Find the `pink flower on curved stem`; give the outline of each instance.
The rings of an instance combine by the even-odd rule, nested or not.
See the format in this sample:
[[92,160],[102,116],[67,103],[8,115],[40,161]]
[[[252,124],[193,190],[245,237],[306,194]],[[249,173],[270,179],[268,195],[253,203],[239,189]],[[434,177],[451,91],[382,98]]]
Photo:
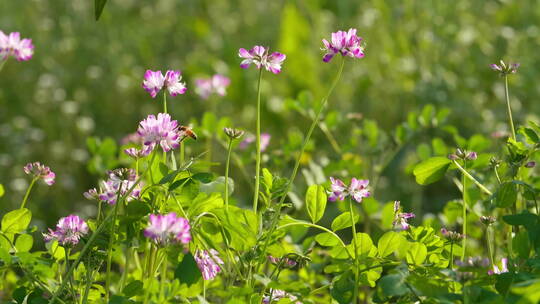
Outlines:
[[327,52],[326,53],[323,58],[323,62],[328,62],[337,54],[341,54],[342,56],[346,56],[356,58],[364,58],[364,49],[361,44],[362,38],[356,35],[357,30],[352,28],[347,32],[341,31],[332,33],[330,42],[325,39],[322,40],[324,46],[323,50]]
[[35,162],[33,163],[29,163],[25,165],[23,169],[25,173],[29,175],[33,175],[35,178],[39,178],[43,180],[47,185],[52,186],[55,182],[55,173],[48,167],[44,165],[39,162]]
[[350,195],[352,199],[353,199],[359,203],[361,203],[363,199],[368,197],[371,195],[368,189],[369,180],[363,180],[352,178],[350,186],[348,186],[342,181],[336,178],[330,177],[331,183],[331,189],[329,199],[330,201],[343,200]]
[[61,218],[56,226],[56,230],[49,229],[49,233],[43,235],[46,243],[52,240],[57,240],[62,245],[75,245],[79,243],[80,238],[88,233],[88,226],[84,220],[79,217],[75,215],[69,215],[69,216]]
[[181,82],[181,70],[168,70],[164,76],[161,71],[156,71],[148,70],[145,72],[144,79],[142,85],[145,90],[150,94],[152,98],[155,98],[160,91],[164,88],[168,89],[169,94],[174,97],[180,94],[184,94],[187,90],[185,83]]
[[253,63],[259,70],[262,66],[268,71],[277,74],[281,72],[281,66],[286,58],[286,55],[278,52],[269,53],[269,49],[261,46],[255,46],[249,50],[242,48],[239,49],[239,57],[243,59],[239,67],[246,69]]
[[188,220],[182,217],[178,217],[174,212],[165,215],[157,214],[151,214],[149,217],[149,224],[144,231],[144,235],[148,238],[152,239],[154,242],[160,245],[165,246],[171,243],[178,243],[187,244],[191,241],[190,226]]

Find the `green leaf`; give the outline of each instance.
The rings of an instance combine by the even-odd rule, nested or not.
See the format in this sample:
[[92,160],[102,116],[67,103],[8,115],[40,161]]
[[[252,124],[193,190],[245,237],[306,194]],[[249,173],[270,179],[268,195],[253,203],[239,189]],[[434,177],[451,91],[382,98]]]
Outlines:
[[17,237],[15,244],[15,246],[18,252],[29,252],[32,247],[33,243],[33,239],[32,235],[28,234],[22,234]]
[[425,245],[421,243],[417,242],[412,242],[414,243],[410,243],[410,246],[406,256],[407,261],[409,264],[420,265],[423,263],[427,256],[427,249]]
[[210,195],[203,193],[199,193],[193,202],[189,209],[190,216],[196,216],[204,212],[222,208],[224,203],[220,193],[213,193]]
[[183,258],[181,264],[180,262],[175,270],[175,278],[179,280],[181,284],[184,283],[189,286],[199,281],[202,277],[201,273],[193,256],[191,253],[187,253]]
[[527,232],[522,230],[517,234],[515,236],[512,240],[512,247],[518,254],[520,258],[526,259],[529,257],[530,251],[530,245],[528,234]]
[[416,178],[416,182],[422,185],[430,184],[437,181],[443,177],[450,166],[451,162],[448,158],[444,157],[432,157],[422,162],[415,166],[413,173]]
[[516,184],[512,182],[506,182],[502,184],[501,185],[495,195],[495,206],[501,208],[507,208],[513,206],[517,199],[517,195],[518,193]]
[[130,298],[134,296],[142,294],[144,291],[142,282],[138,280],[136,280],[131,282],[126,286],[125,286],[122,292],[127,298]]
[[[369,255],[373,247],[374,249],[373,243],[370,236],[368,234],[364,233],[357,233],[356,235],[357,249],[357,254],[360,256],[365,255]],[[351,246],[350,247],[353,253],[354,251],[354,245],[351,241],[351,244],[347,247]]]
[[[352,226],[350,212],[344,212],[334,219],[331,225],[331,227],[333,231],[337,231]],[[358,214],[354,214],[354,222],[357,223],[359,219],[360,216]]]
[[517,131],[524,136],[528,144],[534,145],[535,144],[540,142],[540,140],[538,134],[531,128],[523,127],[519,127],[521,128]]
[[507,215],[503,216],[503,221],[510,225],[517,226],[521,225],[527,227],[525,228],[529,229],[535,226],[538,220],[538,216],[530,213],[524,213],[513,215]]
[[28,226],[31,220],[32,215],[29,209],[23,208],[9,212],[3,216],[1,224],[1,231],[5,233],[19,233],[25,230]]
[[337,276],[331,286],[330,292],[333,299],[334,299],[340,304],[346,304],[351,303],[355,286],[353,277],[352,272],[348,271],[338,276]]
[[102,13],[104,8],[107,1],[108,0],[95,0],[95,17],[96,21],[99,20],[100,17]]
[[4,262],[4,264],[8,264],[7,265],[11,264],[12,258],[8,250],[4,248],[0,248],[0,260]]
[[378,286],[382,289],[383,296],[384,295],[387,297],[400,296],[406,294],[409,290],[405,283],[408,273],[406,266],[401,269],[397,269],[400,271],[394,271],[390,274],[387,275],[380,279]]
[[325,190],[323,186],[317,185],[311,185],[308,189],[306,195],[306,205],[307,211],[313,223],[317,222],[323,217],[326,206],[327,200],[327,195]]
[[331,233],[325,232],[318,234],[315,237],[315,241],[321,245],[321,246],[325,246],[330,247],[335,246],[339,244],[339,240],[334,236]]
[[398,233],[396,232],[390,231],[386,233],[379,239],[378,244],[378,252],[379,256],[384,258],[385,257],[391,254],[397,250],[401,244],[401,243],[405,241],[405,238]]
[[0,184],[0,199],[5,193],[5,192],[4,188],[2,184]]

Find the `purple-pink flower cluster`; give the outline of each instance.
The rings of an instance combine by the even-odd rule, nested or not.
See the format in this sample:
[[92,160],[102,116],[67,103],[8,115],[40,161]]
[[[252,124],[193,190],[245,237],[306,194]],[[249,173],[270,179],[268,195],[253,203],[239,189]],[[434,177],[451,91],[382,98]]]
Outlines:
[[297,262],[294,260],[287,257],[278,258],[271,255],[267,257],[269,258],[268,259],[272,264],[276,265],[280,265],[280,267],[285,267],[292,268],[297,265]]
[[239,49],[239,57],[243,59],[239,67],[246,69],[253,63],[259,70],[262,66],[268,71],[277,74],[281,72],[281,66],[285,59],[286,59],[286,55],[278,52],[269,53],[269,49],[262,46],[255,46],[249,50],[242,48]]
[[54,184],[55,182],[55,174],[49,167],[44,165],[39,162],[35,162],[33,163],[29,163],[25,165],[23,169],[26,174],[35,176],[33,177],[35,178],[39,178],[43,180],[46,184],[50,186]]
[[181,139],[179,132],[179,126],[177,121],[172,119],[169,114],[159,113],[157,117],[154,115],[150,115],[144,120],[140,122],[137,132],[142,139],[144,147],[143,150],[147,152],[152,151],[158,144],[166,152],[179,147]]
[[145,72],[144,79],[142,85],[145,90],[150,94],[152,98],[155,98],[160,91],[164,88],[166,88],[171,96],[176,96],[180,94],[184,94],[187,90],[185,83],[181,82],[181,71],[177,70],[168,70],[164,76],[161,71],[156,71],[148,70]]
[[348,186],[342,181],[336,178],[330,177],[331,183],[331,189],[330,193],[329,200],[333,202],[337,200],[341,201],[350,195],[353,199],[359,203],[361,203],[363,199],[368,197],[371,195],[368,189],[369,180],[363,180],[352,178],[350,186]]
[[[244,139],[239,145],[239,149],[243,150],[248,148],[250,145],[256,141],[256,136],[252,134],[248,134]],[[268,147],[270,143],[271,137],[271,135],[267,133],[261,133],[261,141],[260,139],[261,152],[264,152]]]
[[394,217],[393,224],[394,228],[397,224],[400,224],[403,230],[408,230],[410,227],[409,223],[407,222],[409,218],[414,218],[416,214],[412,213],[403,213],[400,205],[400,201],[395,201],[394,204]]
[[336,54],[340,54],[343,56],[358,58],[364,58],[364,49],[361,44],[362,38],[356,35],[357,30],[352,28],[347,32],[343,31],[335,32],[331,34],[331,40],[330,42],[325,39],[322,40],[324,46],[323,50],[327,52],[326,53],[323,58],[323,62],[329,62]]
[[502,60],[500,60],[500,64],[491,64],[490,67],[495,71],[501,72],[500,73],[500,75],[503,76],[510,74],[515,74],[520,66],[520,64],[518,63],[513,63],[507,64]]
[[75,245],[79,243],[80,238],[88,233],[89,228],[85,221],[79,217],[75,215],[71,215],[61,218],[58,222],[55,230],[49,229],[49,233],[43,235],[46,242],[53,240],[57,240],[61,245]]
[[195,80],[196,87],[195,91],[200,97],[204,99],[208,99],[212,94],[216,94],[220,96],[225,96],[227,87],[230,85],[230,80],[228,77],[218,74],[216,74],[209,78],[200,78]]
[[[123,168],[110,171],[108,173],[109,179],[100,183],[100,191],[94,188],[89,190],[83,194],[88,199],[93,199],[107,202],[108,204],[115,205],[119,196],[127,196],[125,201],[130,201],[139,198],[141,191],[140,185],[135,185],[137,176],[135,170]],[[131,189],[131,192],[128,194]]]
[[144,235],[148,238],[152,239],[155,243],[164,246],[173,243],[177,243],[188,244],[191,240],[190,225],[187,219],[181,217],[177,217],[176,213],[172,212],[165,215],[157,214],[151,214],[149,217],[149,224],[144,231]]
[[210,249],[209,251],[205,250],[197,250],[194,257],[195,260],[204,280],[210,280],[214,279],[221,270],[220,264],[221,266],[225,263],[220,259],[219,254],[215,249]]
[[488,273],[489,275],[505,273],[509,272],[508,265],[508,259],[506,258],[502,258],[501,261],[501,268],[500,268],[495,264],[493,264],[493,270],[489,270]]
[[280,301],[281,299],[288,298],[292,303],[297,304],[301,304],[303,303],[297,300],[299,299],[295,296],[286,292],[287,291],[276,289],[271,289],[270,291],[270,295],[267,295],[263,298],[262,303],[265,304],[270,304],[276,302],[276,303]]
[[34,51],[34,46],[31,39],[20,39],[20,32],[13,32],[7,35],[0,31],[0,60],[7,60],[9,56],[15,57],[19,61],[26,61],[31,59]]

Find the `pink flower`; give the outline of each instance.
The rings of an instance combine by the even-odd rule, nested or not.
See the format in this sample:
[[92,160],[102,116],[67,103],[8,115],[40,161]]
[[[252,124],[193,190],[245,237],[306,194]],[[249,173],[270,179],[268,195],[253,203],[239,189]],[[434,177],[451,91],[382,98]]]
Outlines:
[[[97,200],[104,201],[111,205],[116,204],[119,197],[123,197],[127,195],[126,201],[131,201],[139,198],[141,190],[140,184],[134,187],[137,177],[135,170],[131,169],[123,168],[110,171],[108,173],[109,179],[101,182],[100,192],[94,188],[87,191],[88,192],[83,193],[84,197],[90,200]],[[131,189],[131,192],[128,194]]]
[[370,180],[361,180],[354,178],[352,178],[350,186],[347,187],[343,181],[330,177],[331,183],[331,189],[329,199],[330,201],[343,200],[349,195],[357,202],[361,203],[363,199],[370,196],[370,192],[367,188]]
[[141,149],[133,148],[129,148],[124,150],[124,153],[131,157],[135,159],[142,158],[148,156],[152,150],[149,146],[146,146]]
[[288,298],[292,303],[297,304],[302,304],[302,302],[298,301],[297,302],[298,298],[295,296],[286,292],[287,291],[276,289],[270,289],[270,295],[264,296],[262,303],[265,304],[278,303],[281,299]]
[[165,85],[170,95],[174,97],[180,94],[184,94],[187,90],[185,83],[180,82],[181,78],[182,79],[180,70],[169,70],[166,72],[165,79]]
[[38,178],[43,179],[43,180],[46,184],[50,186],[54,184],[55,182],[55,173],[51,171],[51,170],[48,166],[43,165],[39,162],[35,162],[33,163],[29,163],[25,165],[23,169],[26,174],[32,175],[36,178]]
[[34,47],[31,39],[20,39],[20,32],[13,32],[6,36],[1,30],[0,32],[0,59],[5,60],[10,56],[14,56],[18,61],[26,61],[32,59],[33,51]]
[[196,88],[196,92],[201,98],[206,99],[211,95],[215,93],[220,96],[226,96],[226,89],[230,84],[230,80],[228,77],[221,75],[217,74],[209,78],[201,78],[195,80]]
[[157,117],[153,115],[149,115],[146,119],[140,122],[137,132],[141,137],[146,148],[142,150],[148,149],[153,150],[158,143],[165,152],[166,152],[179,147],[181,138],[179,134],[179,128],[177,120],[172,120],[170,114],[159,113]]
[[508,267],[508,259],[506,258],[502,258],[501,261],[501,266],[500,270],[499,267],[497,265],[493,264],[493,270],[489,270],[488,273],[489,275],[505,273],[509,272]]
[[164,77],[161,71],[154,71],[148,70],[145,72],[144,79],[142,85],[145,90],[150,94],[152,98],[155,98],[161,89],[166,88],[171,96],[176,96],[179,94],[184,94],[187,89],[184,83],[180,82],[181,78],[181,72],[178,70],[168,70]]
[[221,267],[218,265],[223,265],[224,263],[220,258],[217,251],[215,249],[211,249],[208,251],[204,250],[197,250],[194,257],[198,267],[202,275],[204,280],[210,280],[214,279],[221,270]]
[[495,71],[501,72],[500,73],[500,75],[503,76],[517,73],[517,69],[520,67],[520,63],[513,63],[507,64],[502,60],[500,60],[500,64],[490,64],[490,67]]
[[331,192],[329,198],[329,200],[333,202],[337,200],[341,201],[345,199],[346,195],[347,187],[344,183],[343,181],[330,177],[331,183]]
[[191,241],[190,226],[188,220],[182,217],[177,217],[177,215],[173,212],[166,215],[156,214],[151,214],[149,217],[149,224],[144,231],[144,235],[148,238],[152,239],[154,242],[163,246],[172,243],[178,243],[187,244]]
[[394,215],[393,226],[398,225],[396,224],[400,223],[403,230],[407,230],[411,227],[410,226],[407,221],[408,219],[416,217],[414,213],[403,213],[400,206],[400,201],[395,201],[394,204]]
[[88,234],[88,226],[84,220],[79,217],[75,215],[70,215],[60,219],[56,226],[56,230],[48,229],[49,233],[43,235],[46,242],[53,240],[58,240],[59,243],[63,245],[76,245],[79,241],[82,236]]
[[260,46],[254,46],[251,50],[247,50],[243,48],[239,48],[239,57],[243,58],[240,67],[245,69],[249,67],[252,63],[259,69],[264,66],[267,71],[271,71],[272,73],[277,74],[281,72],[281,66],[283,62],[286,58],[286,55],[278,52],[274,52],[269,55],[269,50],[264,47]]
[[[252,134],[249,134],[249,135],[245,137],[243,141],[239,143],[239,149],[243,150],[247,148],[250,145],[255,142],[256,138],[256,136]],[[268,147],[270,143],[271,137],[271,135],[267,133],[261,133],[261,142],[260,140],[261,148],[261,152],[264,152]]]
[[323,62],[329,62],[335,55],[339,53],[343,56],[358,58],[364,58],[364,48],[361,46],[362,38],[356,35],[357,30],[352,28],[347,32],[341,31],[332,33],[330,42],[325,39],[322,40],[324,46],[323,50],[327,52],[326,53],[323,58]]

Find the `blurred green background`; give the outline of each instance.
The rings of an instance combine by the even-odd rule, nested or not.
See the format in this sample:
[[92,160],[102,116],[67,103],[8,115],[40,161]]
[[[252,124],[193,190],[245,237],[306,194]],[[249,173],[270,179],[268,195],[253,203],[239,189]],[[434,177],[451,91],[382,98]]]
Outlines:
[[[28,62],[9,61],[0,73],[0,182],[6,187],[6,195],[0,199],[0,213],[18,207],[29,180],[22,171],[24,163],[41,160],[57,173],[57,182],[52,188],[41,184],[32,195],[29,206],[39,226],[53,225],[59,217],[74,212],[84,215],[92,215],[96,204],[85,200],[81,193],[96,185],[103,175],[88,169],[87,163],[92,157],[86,145],[87,138],[109,136],[117,142],[136,130],[138,122],[147,115],[161,111],[160,99],[153,100],[140,86],[145,69],[180,69],[188,86],[188,94],[169,99],[170,113],[183,124],[194,123],[195,131],[202,133],[201,142],[189,142],[192,156],[204,150],[205,133],[197,129],[203,114],[211,106],[194,94],[194,78],[220,73],[231,77],[232,83],[226,97],[217,100],[217,118],[233,117],[234,126],[254,131],[256,69],[243,70],[239,68],[238,48],[260,44],[285,53],[287,57],[281,75],[266,73],[263,80],[263,131],[273,134],[265,163],[276,175],[288,176],[294,151],[298,151],[298,138],[307,128],[310,121],[287,105],[297,97],[315,106],[326,91],[338,67],[337,59],[328,64],[322,63],[321,38],[329,38],[331,32],[355,27],[366,42],[366,58],[359,60],[348,60],[342,79],[329,102],[334,124],[329,124],[334,137],[348,154],[342,157],[334,151],[320,130],[316,131],[310,153],[321,168],[333,161],[345,161],[351,157],[369,163],[369,155],[362,155],[364,142],[355,140],[350,125],[361,124],[349,113],[361,113],[362,117],[377,122],[381,129],[389,131],[406,120],[409,112],[428,104],[451,110],[448,120],[465,138],[477,132],[489,137],[492,132],[507,130],[503,81],[488,65],[502,59],[523,64],[510,82],[515,121],[523,123],[540,113],[538,75],[540,64],[540,3],[534,0],[512,1],[418,1],[300,0],[296,1],[212,0],[159,0],[153,1],[109,0],[100,21],[94,21],[93,1],[0,0],[0,30],[7,32],[17,31],[35,42],[35,56]],[[431,140],[428,132],[400,151],[384,173],[375,197],[380,201],[400,199],[420,213],[433,212],[447,200],[459,196],[451,183],[439,183],[431,187],[419,187],[405,168],[416,161],[416,144]],[[234,196],[242,203],[252,197],[249,185],[233,167],[233,176],[238,182]],[[339,170],[327,165],[325,174],[371,178],[368,170]],[[310,171],[304,171],[298,178],[297,194],[303,196],[305,184],[310,182]],[[222,163],[225,151],[216,146],[212,159]],[[215,166],[215,172],[223,175],[223,166]],[[249,153],[242,153],[240,159],[251,160]],[[246,165],[249,173],[253,172],[251,163]],[[450,138],[446,144],[456,147]]]

